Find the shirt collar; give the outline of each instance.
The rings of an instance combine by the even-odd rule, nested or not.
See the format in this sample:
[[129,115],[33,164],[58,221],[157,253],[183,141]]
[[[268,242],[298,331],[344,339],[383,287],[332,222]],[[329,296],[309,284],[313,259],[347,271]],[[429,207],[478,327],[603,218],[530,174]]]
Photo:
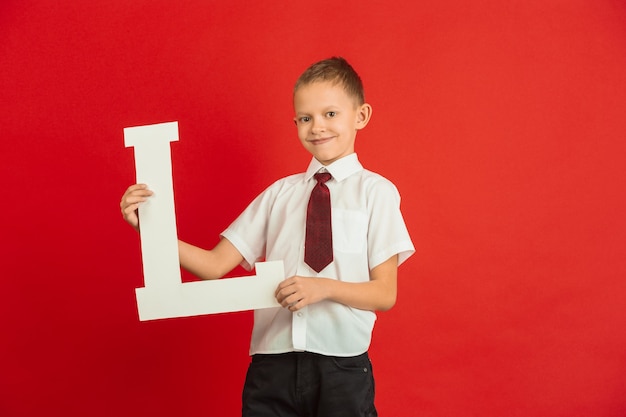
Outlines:
[[331,174],[334,179],[338,182],[363,169],[363,167],[359,161],[356,153],[352,153],[326,166],[322,164],[313,157],[305,173],[305,181],[310,180],[314,174],[318,172],[323,168]]

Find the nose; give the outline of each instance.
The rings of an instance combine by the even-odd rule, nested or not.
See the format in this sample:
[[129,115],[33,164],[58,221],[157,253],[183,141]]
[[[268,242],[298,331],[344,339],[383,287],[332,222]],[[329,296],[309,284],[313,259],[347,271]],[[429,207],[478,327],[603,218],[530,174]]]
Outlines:
[[313,118],[311,128],[312,133],[316,134],[321,133],[325,131],[325,124],[323,118],[315,117],[317,118]]

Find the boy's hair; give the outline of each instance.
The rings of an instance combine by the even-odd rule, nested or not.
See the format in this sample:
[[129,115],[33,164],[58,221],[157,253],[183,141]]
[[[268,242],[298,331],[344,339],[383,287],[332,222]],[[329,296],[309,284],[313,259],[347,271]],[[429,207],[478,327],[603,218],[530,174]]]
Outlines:
[[364,89],[361,79],[351,65],[343,57],[331,57],[331,58],[320,61],[312,65],[302,73],[296,82],[294,89],[294,94],[300,87],[317,82],[331,81],[334,85],[341,84],[348,95],[355,99],[357,105],[365,104]]

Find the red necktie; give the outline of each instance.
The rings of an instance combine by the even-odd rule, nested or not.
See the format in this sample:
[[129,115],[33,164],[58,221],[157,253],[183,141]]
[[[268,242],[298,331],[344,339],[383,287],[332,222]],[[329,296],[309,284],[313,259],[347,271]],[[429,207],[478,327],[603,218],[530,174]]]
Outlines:
[[332,262],[333,258],[331,221],[331,213],[330,192],[325,183],[331,178],[331,174],[327,172],[315,174],[316,184],[312,191],[307,210],[306,234],[305,245],[305,261],[314,271],[319,272]]

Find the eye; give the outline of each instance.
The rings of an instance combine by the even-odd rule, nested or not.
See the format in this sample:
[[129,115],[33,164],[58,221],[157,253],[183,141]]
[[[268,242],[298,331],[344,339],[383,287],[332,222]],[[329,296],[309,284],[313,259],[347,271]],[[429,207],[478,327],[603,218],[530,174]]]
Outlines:
[[332,118],[333,118],[338,114],[334,111],[330,111],[328,112],[327,113],[327,117]]
[[305,123],[309,122],[311,118],[308,116],[303,116],[298,119],[298,121],[301,123]]

